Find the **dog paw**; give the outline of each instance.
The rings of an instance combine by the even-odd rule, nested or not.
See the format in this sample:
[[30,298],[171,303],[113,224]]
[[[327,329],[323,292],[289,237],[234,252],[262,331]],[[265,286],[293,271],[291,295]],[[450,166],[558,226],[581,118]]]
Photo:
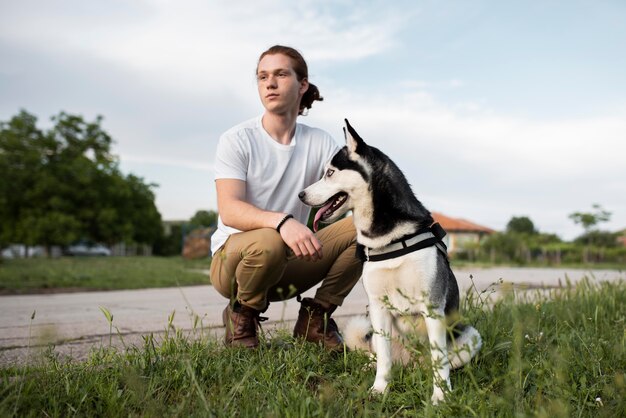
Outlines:
[[370,388],[370,392],[376,394],[382,394],[386,391],[388,383],[385,381],[375,381],[372,387]]
[[435,405],[444,400],[445,395],[451,391],[452,389],[449,377],[447,379],[436,382],[433,387],[433,393],[431,398],[431,402]]
[[431,397],[431,401],[433,405],[437,405],[444,400],[444,393],[442,389],[438,387],[434,388],[433,394]]

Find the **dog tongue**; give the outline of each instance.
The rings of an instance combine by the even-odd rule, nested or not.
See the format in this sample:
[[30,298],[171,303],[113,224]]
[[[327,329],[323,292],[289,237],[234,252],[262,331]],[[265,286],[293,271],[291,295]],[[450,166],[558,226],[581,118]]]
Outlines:
[[318,232],[318,224],[320,219],[325,211],[333,205],[334,199],[330,199],[329,201],[316,212],[315,217],[313,223],[313,228],[314,232]]

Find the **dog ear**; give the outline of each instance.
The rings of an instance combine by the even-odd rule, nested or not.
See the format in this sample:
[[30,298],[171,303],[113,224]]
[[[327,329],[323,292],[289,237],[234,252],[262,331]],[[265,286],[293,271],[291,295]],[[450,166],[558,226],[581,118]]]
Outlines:
[[366,145],[362,138],[358,134],[350,124],[348,120],[344,119],[345,123],[345,127],[343,129],[347,147],[350,154],[359,154],[359,151],[363,151]]

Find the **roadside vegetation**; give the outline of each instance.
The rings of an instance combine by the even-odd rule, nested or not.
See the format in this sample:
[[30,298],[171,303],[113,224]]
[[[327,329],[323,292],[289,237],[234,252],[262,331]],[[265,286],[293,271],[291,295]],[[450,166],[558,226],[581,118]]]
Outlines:
[[162,235],[161,216],[155,205],[154,184],[146,183],[143,178],[120,172],[118,158],[110,152],[114,140],[102,127],[103,118],[99,116],[93,121],[86,121],[82,117],[62,112],[51,118],[53,125],[50,129],[39,129],[35,116],[23,110],[8,121],[0,121],[0,239],[0,247],[13,243],[44,247],[49,255],[53,246],[65,247],[78,240],[87,240],[111,246],[120,242],[143,244],[155,244]]
[[583,227],[585,232],[570,242],[563,241],[557,234],[542,232],[537,229],[531,219],[525,216],[511,218],[504,231],[493,233],[484,237],[479,241],[461,242],[455,256],[457,261],[525,266],[560,267],[606,268],[606,266],[614,266],[618,269],[623,269],[626,265],[626,230],[612,232],[598,229],[600,223],[610,221],[611,213],[603,209],[600,205],[594,204],[590,212],[574,212],[568,216],[575,223]]
[[[0,369],[0,416],[245,416],[347,416],[472,416],[605,417],[626,416],[626,282],[592,282],[585,280],[577,286],[545,293],[529,293],[528,298],[515,302],[509,297],[487,308],[484,294],[466,298],[463,310],[483,335],[484,345],[478,357],[468,366],[452,373],[453,390],[443,405],[435,407],[429,404],[432,387],[432,374],[427,366],[394,367],[390,391],[384,396],[371,396],[368,392],[375,372],[367,355],[355,351],[332,356],[318,347],[292,341],[285,331],[267,337],[271,345],[254,351],[224,348],[221,343],[207,336],[200,323],[189,335],[170,327],[162,342],[148,335],[141,346],[118,351],[107,346],[95,349],[86,362],[64,362],[49,348],[36,365]],[[417,346],[416,355],[425,350]]]
[[[90,121],[78,115],[61,112],[51,118],[51,126],[43,129],[35,114],[22,110],[5,122],[0,120],[0,224],[0,251],[19,247],[45,254],[49,258],[57,257],[77,242],[103,245],[110,249],[118,248],[113,254],[133,254],[169,256],[182,254],[182,241],[193,229],[215,225],[218,213],[200,209],[191,219],[164,222],[155,204],[155,190],[159,186],[133,174],[125,174],[120,169],[120,158],[112,153],[113,138],[104,128],[101,115]],[[138,249],[126,252],[127,248]]]
[[38,258],[5,260],[0,268],[0,294],[11,294],[57,292],[81,290],[112,290],[131,289],[209,284],[207,271],[210,265],[210,259],[188,260],[178,257],[63,257],[55,259]]

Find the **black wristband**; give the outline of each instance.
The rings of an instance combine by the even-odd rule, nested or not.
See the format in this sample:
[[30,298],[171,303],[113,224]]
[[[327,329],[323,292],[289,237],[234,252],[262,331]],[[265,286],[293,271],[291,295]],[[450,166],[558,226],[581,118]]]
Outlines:
[[276,231],[280,233],[280,230],[281,228],[288,219],[293,218],[293,215],[289,214],[287,214],[278,224],[276,227]]

